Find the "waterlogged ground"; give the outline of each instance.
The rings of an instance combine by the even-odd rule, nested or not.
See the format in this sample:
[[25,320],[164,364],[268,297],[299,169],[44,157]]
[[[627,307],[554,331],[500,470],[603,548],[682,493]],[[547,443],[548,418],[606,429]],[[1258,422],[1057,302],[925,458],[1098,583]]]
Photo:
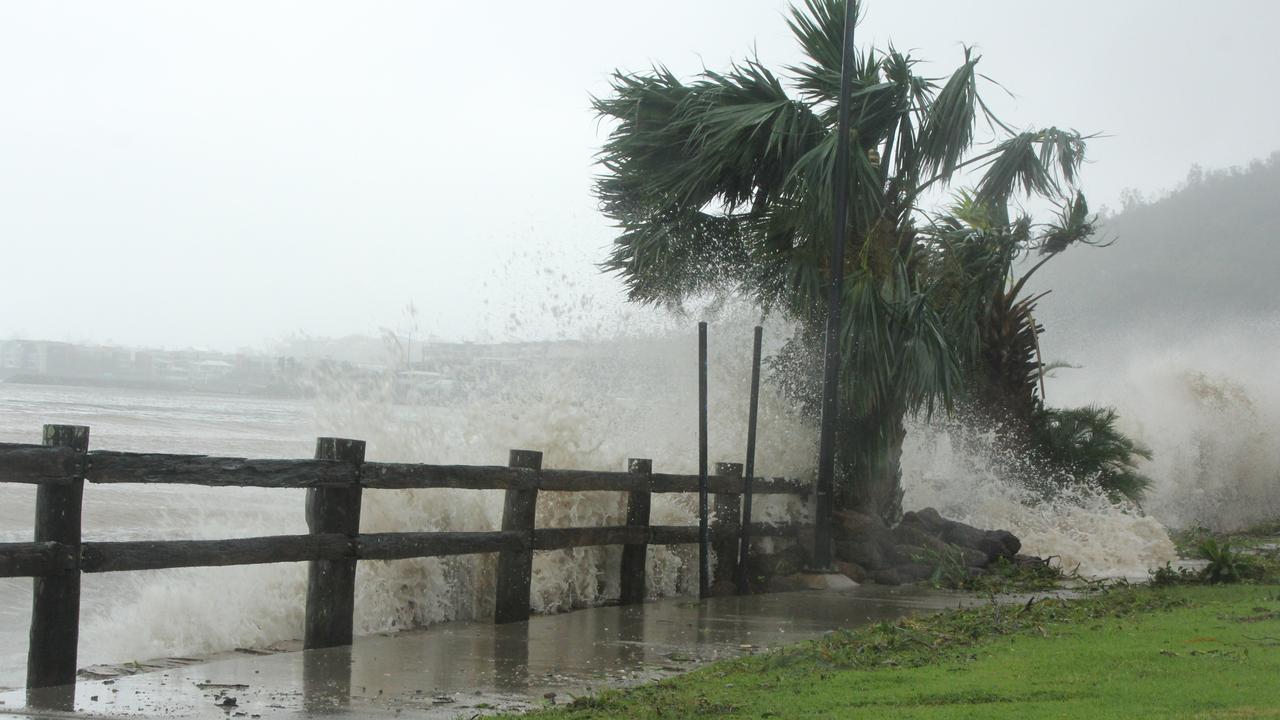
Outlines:
[[[263,655],[241,654],[205,663],[78,683],[74,700],[75,712],[101,717],[225,718],[236,713],[265,718],[356,717],[470,718],[478,714],[563,704],[608,688],[631,686],[671,677],[715,661],[754,655],[774,648],[818,637],[838,628],[852,628],[984,601],[980,598],[924,589],[865,586],[839,592],[819,591],[711,599],[703,603],[673,599],[625,607],[604,607],[533,618],[529,622],[498,626],[487,623],[451,623],[416,632],[358,638],[351,648]],[[46,717],[47,711],[28,706],[23,692],[0,693],[0,713]]]

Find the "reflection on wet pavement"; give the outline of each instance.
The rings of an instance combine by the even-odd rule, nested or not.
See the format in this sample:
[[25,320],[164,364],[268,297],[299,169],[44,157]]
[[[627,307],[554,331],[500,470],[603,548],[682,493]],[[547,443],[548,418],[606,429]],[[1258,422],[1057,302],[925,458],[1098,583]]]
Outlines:
[[[964,596],[921,589],[865,586],[839,592],[808,592],[711,599],[702,603],[679,598],[637,605],[594,608],[507,625],[451,623],[416,632],[358,638],[352,647],[268,655],[246,655],[157,672],[78,683],[75,694],[76,717],[290,718],[309,717],[373,717],[450,718],[564,702],[594,691],[668,677],[706,663],[812,638],[836,628],[853,627],[975,601]],[[22,691],[0,694],[0,715],[72,717],[46,705],[45,711],[30,707]]]

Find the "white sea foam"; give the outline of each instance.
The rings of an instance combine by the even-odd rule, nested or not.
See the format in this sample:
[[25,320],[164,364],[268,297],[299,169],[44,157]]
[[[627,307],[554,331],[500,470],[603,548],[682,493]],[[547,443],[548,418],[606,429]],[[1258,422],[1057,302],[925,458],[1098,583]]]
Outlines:
[[995,476],[985,459],[957,449],[958,444],[945,426],[921,424],[911,429],[904,455],[904,505],[909,508],[934,507],[944,516],[980,527],[1007,529],[1023,540],[1022,553],[1053,558],[1064,570],[1077,570],[1085,576],[1145,578],[1148,571],[1176,557],[1165,527],[1156,519],[1133,508],[1119,507],[1097,492],[1082,488],[1047,499],[1023,486]]

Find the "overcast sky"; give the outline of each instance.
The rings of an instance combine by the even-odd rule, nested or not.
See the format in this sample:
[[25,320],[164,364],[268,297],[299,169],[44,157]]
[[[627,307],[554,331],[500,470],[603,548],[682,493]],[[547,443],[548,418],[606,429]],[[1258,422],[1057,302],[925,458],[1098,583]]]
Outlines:
[[[591,195],[592,159],[604,136],[589,108],[589,95],[604,93],[612,69],[642,70],[659,61],[681,74],[720,67],[754,49],[774,67],[798,60],[780,0],[680,0],[548,2],[114,2],[7,2],[0,11],[0,336],[222,349],[262,345],[290,333],[333,336],[405,326],[405,305],[418,307],[420,331],[447,338],[539,337],[577,329],[618,302],[617,284],[594,271],[612,236]],[[1084,183],[1095,205],[1114,204],[1127,186],[1150,192],[1176,185],[1194,162],[1211,167],[1241,164],[1280,148],[1274,78],[1280,77],[1280,5],[1260,0],[1219,2],[870,0],[860,39],[912,49],[938,74],[960,63],[963,42],[979,47],[983,70],[1018,95],[1013,100],[987,90],[1007,120],[1021,126],[1054,124],[1109,135],[1093,143]]]

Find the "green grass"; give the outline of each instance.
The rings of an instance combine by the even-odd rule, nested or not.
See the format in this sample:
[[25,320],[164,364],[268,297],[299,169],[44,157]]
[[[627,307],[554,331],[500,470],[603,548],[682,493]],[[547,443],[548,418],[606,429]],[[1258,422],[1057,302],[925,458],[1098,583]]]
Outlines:
[[722,717],[729,718],[1191,718],[1280,718],[1280,586],[1242,584],[1225,586],[1121,587],[1081,601],[1041,600],[1026,606],[993,606],[949,612],[841,633],[772,653],[713,665],[680,677],[638,688],[614,691],[529,715],[541,719]]

